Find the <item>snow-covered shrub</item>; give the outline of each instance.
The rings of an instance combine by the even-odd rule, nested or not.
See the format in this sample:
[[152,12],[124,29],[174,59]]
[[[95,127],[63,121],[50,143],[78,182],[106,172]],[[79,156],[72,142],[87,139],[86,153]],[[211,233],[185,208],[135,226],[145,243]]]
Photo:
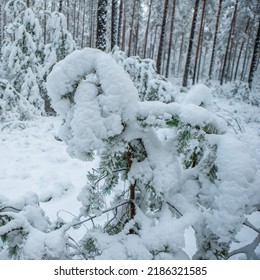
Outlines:
[[40,113],[28,102],[28,101],[11,86],[7,80],[0,79],[0,122],[6,122],[18,120],[26,120],[30,119],[34,116],[35,116]]
[[4,197],[0,197],[0,259],[65,259],[73,257],[69,253],[68,238],[66,235],[66,231],[60,226],[51,223],[45,215],[44,211],[39,207],[39,199],[35,193],[27,193],[25,196],[16,201],[8,199]]
[[175,95],[176,93],[173,86],[167,79],[160,75],[156,71],[156,64],[154,60],[148,59],[141,59],[140,57],[136,56],[127,57],[125,53],[119,50],[116,46],[112,51],[111,55],[115,59],[118,64],[122,66],[129,75],[135,86],[137,88],[140,100],[159,100],[168,103],[174,101]]
[[[64,121],[60,131],[60,137],[67,143],[70,154],[83,160],[91,160],[96,152],[100,158],[99,168],[88,174],[88,181],[79,196],[82,206],[80,219],[84,219],[74,225],[97,219],[107,213],[107,221],[99,226],[95,225],[80,242],[86,256],[95,259],[161,259],[188,258],[184,251],[184,231],[191,226],[194,228],[198,250],[194,258],[211,259],[228,258],[229,246],[245,220],[245,215],[252,212],[258,201],[254,196],[255,190],[252,186],[255,181],[257,171],[250,157],[244,155],[246,147],[242,142],[225,133],[226,127],[224,121],[201,106],[207,106],[210,101],[208,89],[201,86],[197,92],[200,96],[196,97],[193,89],[181,103],[167,103],[159,101],[139,101],[137,90],[126,73],[111,57],[100,51],[86,48],[72,53],[54,67],[47,80],[48,91],[55,109],[62,117]],[[243,165],[240,161],[239,157],[243,158]]]
[[[2,48],[2,54],[1,61],[3,72],[5,73],[4,77],[8,80],[15,89],[18,92],[39,110],[42,114],[44,110],[44,104],[39,88],[39,81],[38,83],[39,76],[38,69],[42,53],[42,34],[40,25],[32,10],[28,8],[23,8],[15,17],[14,21],[10,23],[6,30],[6,39]],[[7,3],[6,9],[8,14],[15,14],[17,6],[21,5],[23,7],[22,1],[11,1],[11,3]]]

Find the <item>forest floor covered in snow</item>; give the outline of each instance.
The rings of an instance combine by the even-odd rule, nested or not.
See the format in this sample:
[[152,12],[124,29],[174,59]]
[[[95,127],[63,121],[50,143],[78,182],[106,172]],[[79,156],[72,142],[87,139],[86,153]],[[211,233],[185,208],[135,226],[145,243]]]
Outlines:
[[[96,166],[97,162],[83,162],[77,159],[71,158],[66,151],[66,145],[57,139],[56,135],[60,124],[60,119],[57,117],[40,117],[32,121],[12,123],[5,123],[0,125],[0,182],[1,196],[14,200],[26,195],[27,192],[33,192],[38,195],[41,203],[41,207],[45,210],[46,214],[51,220],[55,220],[58,215],[64,219],[70,221],[74,215],[78,215],[81,205],[77,198],[86,181],[86,173]],[[239,99],[231,98],[226,98],[224,91],[223,94],[214,94],[213,102],[211,108],[216,114],[225,120],[229,128],[229,132],[247,144],[250,150],[249,153],[254,155],[257,168],[260,169],[260,108],[243,102]],[[248,228],[244,227],[237,237],[240,243],[239,247],[246,244],[254,239],[255,233]],[[194,241],[191,231],[186,233],[187,245],[187,251],[191,256],[194,252]],[[255,214],[248,218],[255,226],[260,227],[260,214]],[[79,231],[75,235],[84,233],[84,228]],[[233,243],[233,250],[238,244]],[[258,248],[256,253],[260,254],[260,248]]]

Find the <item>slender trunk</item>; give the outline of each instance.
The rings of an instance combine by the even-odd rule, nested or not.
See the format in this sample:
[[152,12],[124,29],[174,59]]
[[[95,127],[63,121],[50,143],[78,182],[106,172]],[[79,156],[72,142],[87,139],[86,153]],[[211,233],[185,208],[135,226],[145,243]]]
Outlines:
[[171,56],[172,42],[174,26],[175,17],[176,1],[178,0],[174,0],[172,10],[171,18],[170,33],[168,49],[167,63],[166,68],[166,77],[167,79],[169,74],[170,60]]
[[128,56],[132,55],[131,54],[132,42],[133,37],[134,21],[135,16],[136,4],[136,0],[134,0],[133,10],[132,13],[132,17],[130,27],[129,43],[128,48]]
[[44,44],[48,43],[47,42],[47,3],[45,0],[44,5],[44,15],[43,28],[43,32]]
[[182,58],[183,49],[184,39],[184,35],[182,32],[181,38],[181,42],[179,54],[178,65],[177,72],[177,76],[178,78],[180,71],[181,73]]
[[230,77],[230,81],[232,81],[234,76],[235,64],[236,59],[237,55],[238,45],[236,45],[233,57],[231,70]]
[[162,20],[161,31],[159,45],[157,58],[157,62],[156,64],[158,73],[160,74],[161,72],[161,67],[163,51],[164,42],[166,29],[166,22],[168,9],[168,5],[169,1],[167,0],[165,0],[164,7],[163,19]]
[[70,23],[69,25],[70,21],[70,13],[69,4],[69,0],[67,0],[66,14],[67,20],[67,28],[69,31],[70,27]]
[[3,10],[2,1],[0,4],[0,57],[1,55],[1,50],[3,42]]
[[84,0],[83,7],[84,7],[83,10],[83,15],[82,24],[81,39],[81,48],[85,47],[84,46],[84,41],[85,25],[86,9],[86,0]]
[[62,3],[63,5],[63,1],[61,0],[59,0],[59,5],[58,12],[61,13],[62,13],[62,11],[63,9],[62,10],[63,6]]
[[203,2],[203,6],[202,10],[200,26],[199,34],[197,46],[195,57],[194,65],[193,76],[192,84],[194,85],[196,80],[197,65],[199,52],[201,45],[202,41],[202,37],[204,24],[205,10],[207,1],[205,0]]
[[[202,45],[203,47],[204,32],[203,30],[203,32],[201,42],[200,50],[199,55],[199,60],[198,65],[197,69],[198,67],[196,82],[198,83],[200,78],[201,68],[201,64],[203,49]],[[204,55],[202,67],[203,73],[204,71],[205,63],[208,50],[206,46],[206,49]],[[204,26],[203,29],[204,31]]]
[[156,25],[155,31],[154,35],[155,33],[154,37],[154,41],[151,50],[152,48],[151,53],[151,59],[154,59],[155,48],[157,37],[157,32],[159,25]]
[[126,2],[124,2],[124,11],[123,26],[122,37],[121,48],[124,52],[125,49],[125,45],[126,31]]
[[199,0],[196,0],[194,8],[194,10],[192,22],[190,34],[188,49],[187,54],[185,66],[183,80],[182,86],[185,87],[187,87],[188,83],[188,78],[190,70],[191,57],[192,53],[193,43],[195,33],[195,29],[197,20],[198,9],[199,5]]
[[96,48],[101,49],[99,50],[105,51],[106,49],[106,35],[107,27],[106,29],[107,17],[107,0],[98,0],[98,4],[97,21],[96,43]]
[[76,39],[79,44],[80,37],[79,35],[80,33],[79,28],[80,30],[80,26],[82,26],[82,22],[80,22],[80,13],[82,9],[81,8],[82,4],[82,0],[80,1],[79,2],[78,7],[77,20],[77,24],[76,35]]
[[93,40],[94,42],[94,29],[93,31],[94,27],[94,18],[93,14],[94,10],[94,5],[93,1],[95,0],[91,0],[90,7],[90,28],[89,43],[89,47],[92,47],[94,43]]
[[120,0],[119,9],[118,27],[117,36],[117,45],[120,46],[120,42],[122,30],[123,16],[123,0]]
[[259,18],[258,27],[258,28],[256,36],[254,45],[254,49],[251,62],[249,74],[248,81],[249,86],[250,90],[252,90],[252,86],[255,72],[256,72],[258,64],[259,56],[260,38],[260,20]]
[[77,4],[77,0],[74,0],[73,11],[73,39],[76,39],[76,12]]
[[[245,42],[245,40],[243,40],[241,44],[238,57],[236,65],[236,68],[234,76],[234,80],[238,79],[237,78],[238,70],[240,62],[241,57]],[[250,25],[250,19],[248,19],[245,31],[245,34],[246,36]]]
[[253,28],[253,24],[248,35],[247,43],[246,45],[246,49],[243,62],[242,70],[240,80],[243,81],[245,80],[246,71],[246,67],[247,57],[250,56],[250,41]]
[[[135,206],[134,202],[135,198],[135,185],[132,183],[131,182],[129,189],[130,192],[129,199],[130,206],[129,217],[130,220],[134,218],[135,214]],[[129,149],[126,156],[127,158],[127,167],[128,171],[130,171],[132,164],[131,156],[131,152]],[[133,233],[132,231],[131,233]]]
[[212,50],[211,58],[210,63],[209,73],[208,75],[210,80],[212,79],[212,75],[215,59],[215,55],[217,39],[218,35],[219,23],[222,7],[222,1],[224,0],[219,0],[218,9],[218,11],[216,19],[215,31],[214,36]]
[[226,70],[228,55],[232,37],[233,30],[235,22],[235,19],[237,11],[238,0],[236,0],[235,4],[234,13],[231,22],[230,30],[229,32],[228,41],[225,54],[223,63],[223,67],[220,80],[220,85],[223,85],[224,79],[226,76]]
[[29,9],[30,6],[30,0],[26,0],[26,4]]
[[135,43],[134,54],[136,57],[138,50],[138,45],[139,33],[140,23],[140,19],[138,19],[136,28],[135,37]]
[[111,15],[111,50],[113,49],[116,44],[117,38],[117,14],[118,6],[117,0],[112,0]]
[[148,36],[150,25],[151,16],[152,6],[152,1],[154,0],[150,0],[149,7],[148,19],[145,33],[144,45],[144,49],[143,58],[146,58],[147,44],[148,40]]

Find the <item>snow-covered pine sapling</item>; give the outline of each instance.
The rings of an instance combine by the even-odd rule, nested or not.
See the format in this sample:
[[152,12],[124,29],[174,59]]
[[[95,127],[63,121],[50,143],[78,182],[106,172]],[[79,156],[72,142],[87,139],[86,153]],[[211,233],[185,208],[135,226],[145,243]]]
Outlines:
[[[214,185],[215,174],[214,165],[216,151],[215,144],[207,143],[206,135],[223,132],[222,123],[219,119],[204,108],[194,104],[165,103],[157,101],[138,101],[138,94],[130,79],[120,66],[108,55],[100,51],[86,48],[72,53],[54,67],[47,80],[48,91],[56,111],[60,114],[64,121],[60,131],[60,138],[67,142],[69,154],[84,160],[90,160],[96,152],[100,158],[99,168],[88,175],[89,181],[80,194],[79,199],[82,203],[81,215],[88,217],[84,221],[102,220],[102,214],[107,213],[107,220],[100,228],[94,222],[94,228],[87,232],[82,242],[86,249],[86,254],[96,258],[114,258],[110,247],[117,246],[124,248],[122,258],[187,258],[183,251],[184,243],[184,232],[189,226],[198,227],[203,216],[199,204],[209,207],[200,197],[201,190],[196,187],[191,193],[187,192],[192,175],[187,175],[179,155],[183,153],[185,169],[191,169],[196,181],[200,179],[203,185],[210,184]],[[106,203],[111,203],[107,209]],[[163,238],[159,237],[163,231]]]

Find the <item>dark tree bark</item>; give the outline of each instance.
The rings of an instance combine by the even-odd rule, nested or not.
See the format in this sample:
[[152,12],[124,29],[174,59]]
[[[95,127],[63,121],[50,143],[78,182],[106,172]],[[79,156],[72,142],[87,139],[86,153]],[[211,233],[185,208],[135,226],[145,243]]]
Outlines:
[[63,1],[61,0],[59,0],[59,5],[58,12],[61,13],[62,13],[63,7]]
[[96,43],[96,48],[101,49],[99,50],[105,51],[106,49],[106,35],[107,27],[106,29],[107,17],[107,0],[98,0],[97,22]]
[[171,52],[172,46],[172,42],[174,26],[175,17],[176,1],[178,0],[174,0],[172,10],[171,18],[170,33],[168,49],[167,63],[166,68],[166,76],[168,79],[170,64]]
[[144,42],[144,47],[143,58],[146,58],[147,47],[148,39],[148,35],[150,26],[151,14],[152,8],[152,4],[153,0],[150,0],[149,6],[148,19],[146,27]]
[[117,43],[117,17],[118,5],[117,0],[112,0],[111,13],[111,51]]
[[248,80],[248,84],[251,91],[252,90],[252,86],[255,72],[256,72],[259,61],[259,57],[260,39],[260,19],[258,19],[258,28],[256,36],[254,45],[254,49],[251,62],[249,74]]
[[183,80],[182,86],[185,87],[187,87],[188,83],[188,79],[190,68],[191,59],[193,44],[194,37],[195,33],[195,29],[197,20],[198,9],[199,5],[199,0],[196,0],[194,8],[194,10],[192,22],[190,35],[188,49],[187,53],[185,66]]
[[199,51],[201,47],[202,43],[202,39],[204,23],[205,11],[207,1],[205,0],[203,1],[203,5],[201,17],[200,27],[198,41],[196,51],[194,65],[193,78],[192,83],[194,86],[196,79],[197,69],[197,65],[198,61]]
[[215,29],[213,42],[211,58],[210,62],[209,75],[209,79],[212,79],[212,74],[215,61],[216,44],[217,42],[218,33],[220,18],[222,7],[222,1],[224,0],[219,0],[218,9],[218,13],[217,13]]
[[163,52],[164,41],[165,37],[166,27],[166,22],[168,9],[168,5],[169,1],[167,0],[165,0],[164,9],[163,18],[162,20],[161,31],[159,45],[157,58],[157,62],[156,64],[158,73],[161,73],[161,68]]
[[238,0],[236,0],[235,5],[234,11],[231,22],[229,34],[228,38],[228,42],[226,48],[226,50],[223,63],[223,67],[220,80],[220,85],[223,85],[224,80],[226,77],[226,68],[228,61],[228,56],[230,49],[231,42],[232,38],[232,35],[235,24],[236,16],[237,12]]
[[178,77],[180,72],[181,72],[182,59],[183,49],[184,39],[184,35],[182,32],[181,38],[181,42],[179,52],[178,66],[177,71],[177,77]]

